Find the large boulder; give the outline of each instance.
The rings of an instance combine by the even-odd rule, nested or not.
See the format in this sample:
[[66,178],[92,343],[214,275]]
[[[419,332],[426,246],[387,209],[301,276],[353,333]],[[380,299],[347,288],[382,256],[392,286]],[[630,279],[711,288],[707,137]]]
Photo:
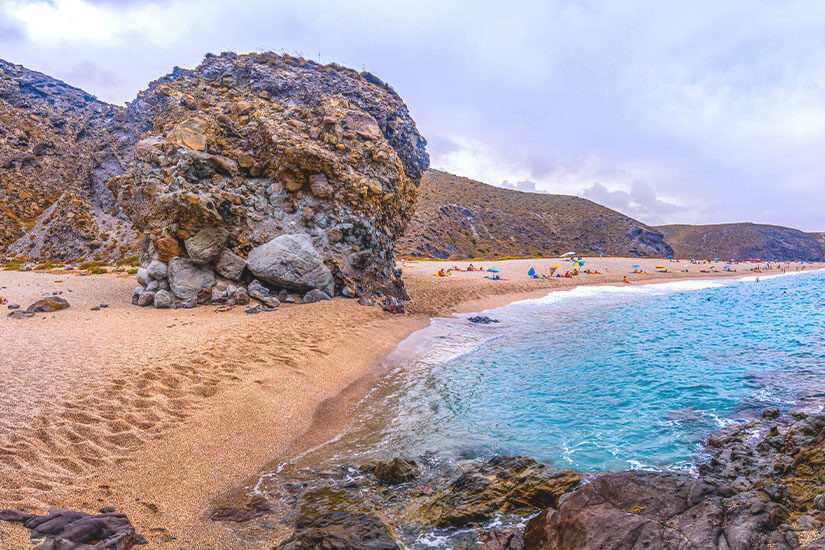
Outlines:
[[[303,235],[314,244],[314,254],[299,253],[298,258],[311,258],[309,273],[295,276],[264,266],[255,275],[262,280],[298,290],[318,288],[332,295],[335,283],[366,297],[391,296],[403,301],[408,298],[395,266],[394,245],[413,213],[417,185],[429,162],[425,143],[396,91],[371,74],[271,53],[240,55],[230,53],[208,56],[195,70],[178,69],[153,83],[128,106],[127,119],[139,121],[143,139],[135,145],[135,161],[131,172],[110,182],[109,187],[135,226],[146,235],[145,252],[168,258],[170,239],[184,240],[187,253],[194,262],[232,267],[234,275],[248,254],[260,261],[258,248],[283,235]],[[205,228],[225,229],[225,239],[207,239],[201,235]],[[232,266],[225,263],[222,247],[232,253]]]
[[546,510],[528,522],[524,537],[525,548],[540,550],[588,550],[619,549],[638,550],[655,548],[684,549],[746,550],[756,548],[768,548],[769,533],[781,523],[787,512],[778,504],[764,501],[754,492],[735,495],[731,488],[708,479],[697,479],[686,473],[629,471],[600,475],[561,501],[557,510]]
[[177,257],[170,260],[168,275],[170,288],[176,297],[185,302],[195,302],[201,290],[205,288],[210,289],[215,283],[215,275],[211,268],[196,264],[190,260],[181,257]]
[[580,478],[574,471],[567,469],[556,470],[527,457],[499,455],[486,462],[475,464],[448,487],[422,508],[422,519],[439,527],[458,526],[493,518],[497,515],[516,513],[526,514],[539,509],[555,506],[559,498],[580,483]]
[[217,227],[207,227],[199,231],[192,237],[184,241],[185,248],[191,260],[196,263],[201,264],[209,264],[217,261],[220,257],[224,249],[228,237],[228,233],[225,229]]
[[247,261],[248,268],[255,276],[271,284],[293,290],[304,291],[319,289],[331,295],[334,290],[334,280],[331,272],[313,245],[308,235],[302,234],[282,235],[263,245],[255,248],[250,251]]
[[26,309],[26,313],[49,312],[53,312],[69,308],[70,306],[69,302],[63,298],[56,296],[52,296],[38,300],[32,304]]

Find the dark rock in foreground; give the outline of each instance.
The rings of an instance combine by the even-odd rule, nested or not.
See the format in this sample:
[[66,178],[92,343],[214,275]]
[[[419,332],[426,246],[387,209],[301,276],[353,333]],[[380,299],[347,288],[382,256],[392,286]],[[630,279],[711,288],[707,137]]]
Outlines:
[[46,516],[28,515],[10,510],[0,510],[0,520],[20,522],[29,530],[32,539],[44,541],[34,550],[130,550],[138,538],[126,515],[115,513],[107,513],[94,516],[81,512],[52,508]]
[[771,541],[770,532],[777,528],[788,513],[780,504],[764,501],[755,493],[736,494],[730,487],[705,479],[697,479],[685,473],[625,471],[597,477],[562,501],[557,511],[548,509],[528,522],[524,537],[525,547],[538,550],[573,549],[585,550],[666,548],[681,549],[719,549],[742,550],[767,547]]
[[345,511],[327,513],[314,517],[300,518],[296,524],[295,532],[292,538],[276,547],[279,550],[314,550],[318,549],[351,550],[396,550],[400,548],[386,524],[376,517],[362,513],[356,513]]

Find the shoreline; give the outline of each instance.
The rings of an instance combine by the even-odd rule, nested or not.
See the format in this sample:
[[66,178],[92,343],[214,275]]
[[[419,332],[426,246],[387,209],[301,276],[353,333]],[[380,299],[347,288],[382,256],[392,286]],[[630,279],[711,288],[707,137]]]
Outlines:
[[[620,284],[621,262],[655,262],[651,260],[609,260],[602,260],[620,271],[608,275],[534,281],[523,277],[493,282],[476,273],[444,281],[429,277],[436,262],[420,262],[405,274],[413,299],[407,316],[400,318],[344,300],[306,306],[287,307],[271,316],[244,316],[238,311],[217,316],[209,308],[187,313],[191,323],[205,325],[202,338],[187,351],[200,361],[185,363],[185,353],[169,358],[160,351],[153,359],[182,372],[200,371],[222,361],[225,374],[210,381],[210,395],[182,406],[167,429],[159,429],[105,466],[91,469],[98,486],[90,487],[79,478],[74,490],[48,492],[50,502],[21,504],[30,509],[51,505],[95,511],[100,505],[111,505],[130,516],[138,531],[159,548],[175,548],[181,543],[250,548],[226,529],[205,517],[212,506],[257,473],[301,447],[340,433],[342,411],[362,398],[381,375],[381,361],[412,333],[427,326],[433,317],[480,311],[520,300],[545,296],[551,291],[603,284]],[[634,280],[637,285],[688,279],[709,279],[748,276],[749,272],[730,273],[674,273],[666,277],[654,273]],[[114,303],[110,311],[121,321],[125,315],[143,317],[151,314],[153,323],[168,321],[170,317]],[[145,391],[170,372],[147,369],[137,379]],[[538,260],[498,261],[495,266],[525,272],[524,264]],[[61,330],[57,313],[41,320],[23,321]],[[86,278],[92,287],[115,282],[125,288],[132,283],[111,278]],[[226,355],[240,350],[240,363],[228,365]],[[0,508],[22,505],[3,497]],[[277,351],[286,365],[271,365]],[[7,534],[8,526],[0,524],[0,543]],[[168,391],[163,401],[176,401],[175,392]],[[117,370],[123,380],[141,371],[127,373]],[[282,324],[291,327],[288,336],[282,336]],[[178,386],[194,382],[181,377]],[[168,335],[160,330],[160,343]],[[290,353],[282,352],[289,342]]]

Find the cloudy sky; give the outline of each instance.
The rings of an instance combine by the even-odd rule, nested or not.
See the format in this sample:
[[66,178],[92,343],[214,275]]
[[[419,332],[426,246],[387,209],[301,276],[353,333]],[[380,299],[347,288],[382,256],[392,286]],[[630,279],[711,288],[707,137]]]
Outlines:
[[825,232],[825,1],[693,0],[689,2],[633,0],[493,0],[216,0],[204,1],[120,0],[0,0],[0,57],[55,76],[113,103],[127,102],[151,80],[176,66],[195,67],[206,52],[273,50],[368,70],[392,84],[406,101],[422,133],[427,137],[434,167],[497,185],[584,196],[650,223],[754,221]]

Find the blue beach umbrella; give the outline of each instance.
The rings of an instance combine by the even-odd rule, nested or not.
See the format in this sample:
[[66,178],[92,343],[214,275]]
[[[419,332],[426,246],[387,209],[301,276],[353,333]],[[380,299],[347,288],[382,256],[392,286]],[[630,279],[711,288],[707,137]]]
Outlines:
[[675,257],[673,255],[669,255],[667,256],[666,257],[671,259]]
[[487,272],[500,273],[500,270],[496,268],[491,268],[487,269]]
[[630,267],[636,268],[640,268],[641,266],[638,264],[634,264]]

